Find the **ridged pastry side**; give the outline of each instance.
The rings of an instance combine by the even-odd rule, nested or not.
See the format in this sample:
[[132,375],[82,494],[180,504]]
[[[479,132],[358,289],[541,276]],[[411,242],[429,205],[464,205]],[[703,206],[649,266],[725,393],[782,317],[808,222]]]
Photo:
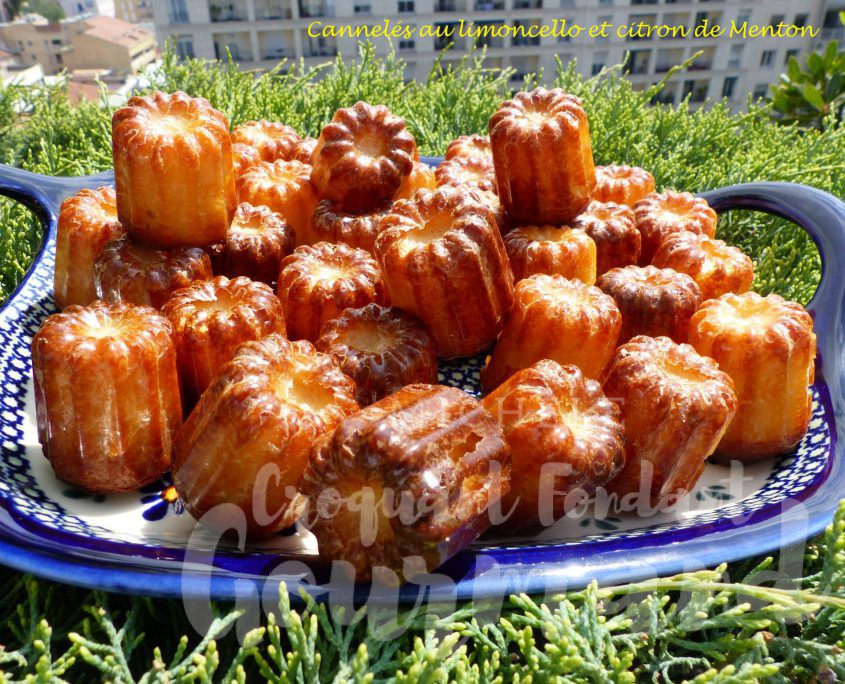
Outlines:
[[583,230],[552,226],[520,226],[509,231],[504,237],[505,246],[516,281],[537,273],[556,274],[580,280],[586,284],[591,285],[596,281],[596,244]]
[[633,207],[638,201],[655,191],[655,182],[653,176],[646,170],[636,166],[620,165],[610,165],[608,166],[596,166],[596,185],[593,195],[593,200],[600,202],[612,202]]
[[282,123],[263,120],[257,121],[249,121],[234,127],[231,133],[232,142],[249,145],[258,151],[262,161],[271,162],[281,159],[288,160],[295,144],[302,140],[294,129]]
[[667,190],[662,193],[652,193],[636,203],[634,207],[637,228],[640,232],[642,239],[640,265],[650,264],[662,242],[671,234],[686,231],[714,237],[717,225],[717,214],[705,200],[690,193]]
[[638,264],[641,250],[641,236],[636,224],[634,213],[631,208],[621,204],[592,201],[583,212],[572,221],[572,227],[581,229],[589,235],[596,245],[596,269],[597,277],[614,268]]
[[417,191],[422,190],[432,190],[436,187],[437,183],[434,169],[422,162],[415,162],[409,175],[405,177],[394,198],[394,201],[413,198]]
[[344,211],[337,203],[331,200],[322,200],[318,204],[314,212],[309,232],[301,242],[305,244],[313,244],[321,242],[343,243],[364,250],[373,255],[375,240],[380,230],[380,223],[382,219],[390,210],[390,203],[369,212],[357,214]]

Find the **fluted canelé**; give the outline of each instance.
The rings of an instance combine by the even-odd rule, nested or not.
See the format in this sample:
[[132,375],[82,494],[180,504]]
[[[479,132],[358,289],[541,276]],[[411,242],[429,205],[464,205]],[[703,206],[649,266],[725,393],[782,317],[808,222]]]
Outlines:
[[117,219],[116,200],[114,190],[108,186],[94,190],[84,189],[62,202],[57,227],[54,284],[54,295],[57,307],[62,309],[70,305],[87,305],[97,298],[93,269],[94,261],[105,243],[124,234],[124,230]]
[[248,535],[257,539],[294,524],[306,502],[296,489],[314,440],[337,425],[346,416],[358,410],[353,381],[341,372],[335,358],[317,352],[307,341],[291,342],[277,333],[258,341],[243,344],[232,360],[225,364],[179,432],[174,444],[172,472],[175,486],[190,513],[212,528],[223,531],[245,524]]
[[415,141],[405,125],[405,120],[394,115],[383,105],[374,106],[359,101],[352,107],[338,109],[329,124],[323,128],[313,155],[313,172],[311,178],[321,198],[336,200],[345,211],[356,212],[372,211],[394,197],[404,178],[410,174],[417,154]]
[[812,319],[804,308],[777,295],[762,296],[750,292],[742,294],[729,293],[704,303],[692,319],[690,326],[690,342],[699,353],[712,357],[732,378],[739,401],[739,408],[718,448],[718,456],[724,460],[752,461],[788,451],[798,443],[807,431],[812,411],[812,397],[809,387],[814,381],[814,367],[816,343]]
[[411,172],[402,182],[394,197],[394,201],[402,199],[411,199],[420,190],[432,190],[436,187],[437,183],[434,169],[422,162],[414,162]]
[[327,322],[316,345],[318,350],[336,357],[345,373],[356,381],[356,401],[365,406],[375,402],[411,383],[437,383],[437,362],[434,341],[417,318],[395,307],[385,307],[374,303],[361,308],[345,310],[336,318]]
[[633,210],[625,205],[614,203],[592,201],[583,212],[571,222],[572,227],[582,229],[596,244],[596,275],[600,276],[613,268],[635,265],[639,262],[641,247],[641,234],[637,228]]
[[171,321],[186,407],[191,407],[210,384],[223,365],[233,357],[238,347],[245,342],[259,340],[273,333],[285,334],[284,313],[280,302],[268,285],[242,277],[231,279],[219,276],[210,280],[197,282],[190,286],[175,292],[163,309],[163,314]]
[[314,245],[299,247],[283,261],[276,292],[283,304],[289,336],[293,339],[306,339],[313,342],[317,340],[324,324],[339,315],[344,309],[361,307],[371,303],[385,304],[389,301],[377,262],[365,251],[341,243],[335,244],[321,242]]
[[504,242],[514,276],[516,281],[537,273],[556,274],[580,280],[591,286],[596,280],[596,246],[593,240],[582,230],[553,226],[520,226],[509,231],[504,237]]
[[662,193],[652,193],[636,203],[634,207],[637,228],[640,232],[642,237],[640,265],[650,264],[660,245],[669,235],[683,231],[706,235],[711,238],[715,236],[718,218],[716,213],[705,200],[687,192],[677,192],[669,190]]
[[514,511],[499,529],[508,531],[530,527],[548,526],[577,506],[620,471],[625,461],[625,437],[619,408],[604,396],[599,382],[585,378],[577,367],[545,359],[516,373],[485,398],[482,403],[502,427],[512,457],[510,493],[502,501],[502,511]]
[[262,161],[273,162],[280,159],[289,160],[294,147],[301,139],[294,129],[282,123],[263,120],[249,121],[234,127],[231,134],[232,143],[247,144],[257,150]]
[[413,200],[396,202],[391,212],[382,220],[380,233],[375,245],[375,251],[393,304],[419,317],[436,340],[439,356],[446,358],[475,355],[492,343],[502,326],[513,300],[513,276],[493,213],[477,194],[443,185],[432,192],[419,192]]
[[308,233],[300,240],[300,244],[313,244],[320,242],[342,243],[373,253],[375,240],[380,230],[380,220],[390,211],[390,203],[368,212],[359,214],[346,212],[335,202],[331,200],[322,200],[316,207]]
[[134,490],[158,479],[170,466],[172,440],[183,419],[175,352],[169,321],[152,309],[124,303],[112,304],[97,301],[87,307],[70,306],[62,313],[49,316],[32,340],[32,359],[39,440],[56,474],[60,479],[90,491],[115,492]]
[[539,88],[530,92],[521,92],[502,104],[490,119],[489,130],[498,192],[505,210],[517,223],[532,225],[564,225],[584,210],[591,198],[596,181],[587,117],[580,99],[559,89]]
[[596,186],[593,193],[593,200],[600,202],[612,202],[633,207],[638,201],[656,190],[653,176],[647,171],[639,167],[633,167],[626,165],[610,165],[608,166],[596,166]]
[[626,463],[620,474],[607,485],[607,491],[618,496],[622,505],[625,497],[636,496],[638,510],[670,507],[692,490],[704,469],[706,460],[714,451],[736,411],[738,401],[730,378],[712,359],[698,354],[690,345],[673,343],[669,338],[638,336],[619,348],[610,367],[604,386],[605,395],[621,407],[626,433]]
[[490,525],[489,507],[496,505],[509,486],[510,453],[498,425],[476,399],[454,387],[419,384],[404,388],[344,420],[331,434],[326,434],[316,444],[300,485],[309,500],[308,525],[317,538],[321,557],[350,563],[357,581],[369,581],[380,567],[396,574],[401,581],[420,572],[431,571],[473,541]]
[[181,91],[170,94],[156,92],[146,97],[132,97],[123,108],[118,109],[113,116],[112,137],[118,217],[123,227],[139,242],[162,248],[185,246],[202,246],[223,240],[236,208],[235,182],[232,148],[227,118],[204,99],[190,97]]
[[536,274],[516,283],[513,309],[501,333],[491,356],[480,377],[485,391],[492,391],[518,370],[528,367],[543,359],[551,359],[562,365],[574,364],[590,379],[600,379],[613,354],[622,323],[620,313],[613,299],[595,287],[557,275]]

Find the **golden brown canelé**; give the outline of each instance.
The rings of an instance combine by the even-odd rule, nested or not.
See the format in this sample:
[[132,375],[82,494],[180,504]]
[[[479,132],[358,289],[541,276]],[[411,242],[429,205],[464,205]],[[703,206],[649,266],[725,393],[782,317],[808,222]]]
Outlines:
[[259,340],[273,333],[286,334],[283,309],[279,300],[268,285],[242,277],[231,279],[219,276],[209,280],[196,282],[188,287],[176,291],[161,311],[172,324],[185,406],[192,407],[226,362],[230,360],[239,346],[245,342]]
[[296,160],[310,165],[312,163],[313,153],[317,144],[317,139],[312,137],[306,137],[294,144],[288,154],[287,159],[291,161]]
[[265,206],[254,206],[248,203],[240,203],[225,240],[217,244],[209,252],[215,274],[229,277],[246,276],[254,280],[274,285],[278,277],[282,259],[293,251],[295,244],[295,236],[294,231],[281,215]]
[[517,223],[532,225],[564,225],[584,210],[590,200],[596,182],[587,117],[579,99],[558,89],[539,88],[533,91],[517,93],[514,98],[503,103],[489,121],[489,130],[498,192],[505,210]]
[[336,357],[345,373],[356,381],[356,400],[363,406],[373,403],[409,384],[437,382],[437,362],[434,341],[417,318],[395,307],[385,307],[374,303],[358,309],[347,309],[324,325],[316,346],[318,350]]
[[605,395],[621,407],[626,436],[626,462],[622,472],[607,485],[607,490],[622,499],[628,495],[643,495],[636,500],[653,508],[670,507],[692,489],[704,469],[706,459],[712,454],[736,411],[737,401],[730,378],[712,359],[700,355],[689,345],[675,343],[665,337],[638,336],[619,348],[610,367],[604,386]]
[[811,317],[799,304],[785,300],[777,295],[762,296],[749,292],[742,294],[726,294],[716,299],[705,302],[693,317],[690,326],[690,342],[700,354],[712,357],[733,380],[739,403],[737,412],[718,448],[717,455],[723,460],[752,461],[791,450],[807,432],[812,410],[812,397],[809,387],[814,381],[814,362],[816,351],[816,338]]
[[[454,387],[418,384],[406,387],[344,420],[331,434],[324,435],[315,446],[300,484],[303,494],[309,498],[308,525],[316,537],[321,557],[351,564],[357,582],[369,581],[379,568],[396,573],[401,580],[435,568],[476,539],[491,523],[490,507],[496,505],[509,486],[510,456],[499,426],[475,398]],[[359,501],[371,502],[364,507],[354,503]]]
[[489,136],[476,134],[460,136],[451,142],[450,142],[446,150],[445,159],[460,158],[475,158],[479,157],[487,160],[492,164],[492,150]]
[[653,265],[660,268],[669,268],[688,275],[695,280],[702,292],[703,300],[714,299],[728,292],[740,294],[748,291],[753,283],[754,269],[752,260],[739,249],[705,235],[685,231],[668,236],[662,243],[652,261]]
[[596,166],[596,186],[592,196],[594,201],[615,203],[632,207],[641,199],[654,192],[655,184],[653,176],[647,171],[639,167],[633,167],[626,165],[610,165],[608,166]]
[[581,229],[591,237],[596,246],[596,272],[598,277],[613,268],[638,264],[641,248],[641,234],[637,228],[634,213],[630,207],[621,204],[592,201],[587,207],[585,211],[573,220],[572,227]]
[[550,525],[578,505],[619,472],[625,462],[625,436],[619,408],[603,394],[599,382],[585,378],[577,366],[565,365],[546,359],[516,373],[483,400],[483,405],[503,428],[505,440],[511,449],[512,473],[510,492],[502,501],[502,511],[514,511],[500,528],[509,530]]
[[434,169],[422,162],[414,162],[411,173],[404,179],[395,196],[394,201],[402,199],[410,199],[420,190],[432,190],[437,186],[437,182]]
[[234,127],[231,133],[232,142],[249,145],[258,151],[262,161],[271,162],[281,159],[285,160],[289,159],[294,145],[302,140],[293,128],[282,123],[263,120],[249,121]]
[[476,355],[494,341],[510,309],[513,298],[513,277],[501,237],[492,212],[475,193],[443,185],[432,192],[419,192],[413,200],[396,202],[391,212],[383,219],[375,250],[393,304],[419,317],[435,339],[440,357],[448,358]]
[[307,341],[291,342],[279,334],[272,334],[259,341],[246,343],[239,348],[233,359],[225,364],[177,435],[174,445],[172,473],[175,487],[190,513],[207,525],[221,532],[246,523],[246,534],[253,538],[266,537],[295,523],[306,501],[297,491],[297,484],[308,461],[311,447],[316,438],[335,427],[344,417],[358,410],[353,381],[341,372],[334,357],[316,352]]
[[513,309],[499,337],[490,359],[480,375],[484,391],[492,391],[518,370],[526,368],[543,359],[551,359],[562,365],[575,365],[590,379],[600,379],[613,354],[622,323],[620,313],[613,299],[595,287],[557,275],[536,274],[518,282],[515,288]]
[[335,202],[331,200],[322,200],[318,204],[314,212],[309,232],[299,243],[304,244],[314,244],[318,242],[339,242],[373,253],[375,240],[380,230],[380,220],[390,211],[390,203],[366,213],[358,214],[346,212]]
[[213,276],[209,256],[201,248],[189,247],[166,250],[159,250],[135,244],[127,235],[106,243],[94,262],[94,277],[98,296],[109,302],[125,301],[135,304],[161,308],[175,290],[185,287],[196,280],[207,280]]
[[257,165],[262,161],[261,156],[258,150],[250,145],[242,143],[234,143],[232,146],[233,159],[235,178],[243,174],[247,169]]
[[650,264],[661,243],[671,234],[686,231],[714,237],[717,225],[717,214],[705,200],[690,193],[667,190],[663,193],[652,193],[636,203],[634,207],[637,228],[640,232],[642,239],[640,259],[640,265]]
[[583,231],[566,227],[546,226],[520,226],[509,231],[504,237],[504,242],[516,282],[535,273],[556,274],[569,278],[575,278],[589,285],[595,283],[596,273],[596,246],[592,239]]
[[170,466],[172,440],[183,419],[175,352],[169,321],[154,310],[125,303],[112,304],[96,301],[88,307],[70,306],[62,313],[49,316],[32,340],[32,359],[39,440],[57,476],[65,481],[93,492],[119,492],[137,489],[158,479]]
[[62,202],[57,227],[54,281],[54,295],[57,308],[62,309],[70,305],[87,305],[97,298],[93,272],[94,261],[105,243],[124,234],[124,230],[117,219],[116,200],[114,190],[108,186],[94,190],[84,189]]
[[444,185],[457,186],[469,186],[483,191],[496,193],[497,189],[494,169],[491,159],[480,157],[453,157],[440,163],[435,170],[436,185],[440,186]]
[[204,99],[190,97],[181,91],[171,94],[156,92],[147,97],[133,97],[113,115],[112,137],[118,218],[123,227],[139,242],[161,248],[208,245],[224,238],[236,207],[235,182],[232,148],[227,118]]
[[659,269],[653,266],[629,266],[610,270],[597,280],[596,286],[613,298],[622,316],[622,326],[618,341],[621,345],[636,335],[665,336],[678,343],[687,342],[690,320],[702,301],[701,291],[693,279],[687,275],[668,269]]
[[416,145],[402,118],[395,116],[383,105],[372,106],[364,102],[358,102],[352,107],[338,109],[329,124],[323,128],[313,155],[313,170],[311,178],[321,198],[335,200],[347,211],[361,213],[371,211],[393,198],[405,177],[411,173],[416,153]]
[[297,240],[308,234],[312,217],[318,201],[316,191],[310,181],[311,167],[298,161],[288,161],[280,160],[272,163],[262,162],[244,172],[237,180],[237,191],[239,202],[246,202],[255,206],[263,205],[282,215],[286,221],[294,230]]
[[377,262],[365,251],[341,243],[335,244],[321,242],[314,245],[298,247],[292,254],[283,260],[277,287],[277,291],[285,313],[287,329],[291,339],[304,339],[316,341],[324,324],[339,315],[344,309],[361,307],[371,303],[388,304],[388,297]]

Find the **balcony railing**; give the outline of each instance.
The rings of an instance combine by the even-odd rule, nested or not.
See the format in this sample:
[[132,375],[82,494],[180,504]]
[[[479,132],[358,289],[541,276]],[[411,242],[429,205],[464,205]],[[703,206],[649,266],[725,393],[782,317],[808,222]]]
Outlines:
[[466,5],[463,3],[454,2],[453,0],[438,0],[435,4],[435,12],[466,12]]
[[271,48],[262,50],[261,55],[261,60],[281,60],[292,57],[294,56],[293,51],[285,48]]
[[336,46],[327,46],[323,47],[317,47],[304,50],[304,57],[308,58],[311,57],[332,57],[338,55],[338,50]]
[[713,65],[712,61],[698,61],[688,66],[688,71],[704,71],[711,70]]
[[223,7],[212,5],[210,5],[209,10],[211,21],[215,23],[220,22],[224,22],[243,21],[247,20],[247,13],[245,9],[229,7]]
[[528,36],[523,36],[515,35],[512,40],[512,45],[516,47],[523,46],[536,46],[540,44],[540,40],[539,36],[534,37]]
[[291,9],[280,6],[268,5],[263,6],[256,6],[255,10],[256,20],[292,19],[292,13]]

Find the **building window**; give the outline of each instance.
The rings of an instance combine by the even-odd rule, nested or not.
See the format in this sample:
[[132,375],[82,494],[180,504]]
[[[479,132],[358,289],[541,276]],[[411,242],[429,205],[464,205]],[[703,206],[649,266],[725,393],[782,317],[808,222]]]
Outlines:
[[411,13],[415,12],[415,0],[399,0],[398,5],[398,13]]
[[[599,5],[602,6],[612,6],[614,2],[614,0],[599,0]],[[636,4],[633,1],[632,4]]]
[[735,69],[740,67],[744,46],[743,44],[735,44],[731,46],[728,64],[728,68]]
[[724,79],[722,91],[722,98],[732,99],[733,97],[736,84],[738,77],[732,76]]
[[192,37],[188,36],[177,36],[175,46],[176,54],[180,60],[192,59],[195,55]]
[[170,23],[189,23],[189,19],[185,0],[169,0],[169,17]]
[[737,24],[741,26],[743,24],[750,20],[752,11],[749,9],[743,9],[738,13],[737,18]]
[[787,65],[792,57],[797,57],[800,51],[799,49],[788,49],[785,55],[784,64]]
[[415,40],[411,39],[404,39],[399,41],[399,51],[411,50],[415,50]]
[[764,99],[768,92],[769,87],[767,83],[763,83],[755,86],[753,93],[753,97],[756,101],[756,99]]
[[776,14],[771,16],[770,21],[770,27],[776,27],[780,24],[784,22],[786,16],[782,14]]
[[807,13],[802,13],[798,15],[797,13],[794,21],[794,25],[798,27],[806,27],[809,16]]
[[354,14],[359,15],[367,15],[371,14],[372,9],[370,4],[359,4],[354,6]]
[[776,50],[766,50],[762,52],[760,64],[763,67],[771,68],[775,62]]
[[607,51],[597,51],[594,55],[591,71],[592,75],[596,75],[601,72],[604,67],[608,57]]

